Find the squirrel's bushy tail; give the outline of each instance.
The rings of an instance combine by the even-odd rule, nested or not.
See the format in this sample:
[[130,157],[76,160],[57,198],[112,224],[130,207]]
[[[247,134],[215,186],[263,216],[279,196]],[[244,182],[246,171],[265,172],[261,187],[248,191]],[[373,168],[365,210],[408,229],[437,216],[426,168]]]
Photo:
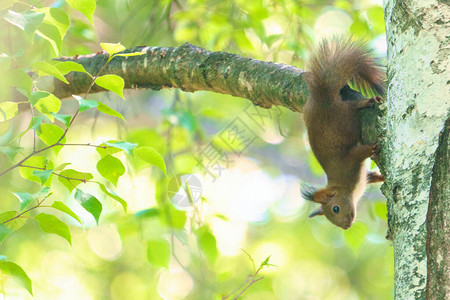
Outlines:
[[337,39],[324,40],[310,59],[308,66],[310,71],[305,78],[309,86],[311,94],[317,99],[336,99],[341,89],[349,82],[354,83],[361,91],[374,90],[381,94],[383,93],[383,73],[375,61],[370,50],[364,43],[353,41],[349,39]]

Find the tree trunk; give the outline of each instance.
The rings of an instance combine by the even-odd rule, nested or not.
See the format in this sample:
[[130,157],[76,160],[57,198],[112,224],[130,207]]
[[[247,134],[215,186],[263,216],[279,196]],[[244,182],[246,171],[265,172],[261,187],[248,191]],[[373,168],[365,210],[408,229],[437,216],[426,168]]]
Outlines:
[[385,4],[385,13],[388,49],[388,98],[384,139],[382,147],[382,167],[386,180],[382,188],[388,200],[388,220],[389,226],[388,237],[393,241],[395,265],[395,299],[450,299],[450,209],[449,150],[448,144],[450,100],[449,61],[449,30],[450,10],[445,1],[401,1],[387,0]]

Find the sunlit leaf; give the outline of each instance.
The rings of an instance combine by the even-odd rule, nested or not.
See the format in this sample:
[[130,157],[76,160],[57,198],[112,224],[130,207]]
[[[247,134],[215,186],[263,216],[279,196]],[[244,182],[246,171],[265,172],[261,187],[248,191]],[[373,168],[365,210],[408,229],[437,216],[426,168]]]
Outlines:
[[125,168],[122,163],[119,159],[113,156],[109,155],[108,155],[99,160],[97,164],[97,169],[100,174],[106,179],[114,185],[116,186],[117,184],[118,178],[124,174],[125,172]]
[[10,119],[17,115],[18,111],[18,104],[14,102],[3,102],[1,103],[0,104],[0,122],[2,122]]
[[43,22],[55,26],[58,30],[63,39],[65,35],[70,26],[70,21],[68,15],[62,10],[58,8],[52,7],[46,7],[36,10],[36,11],[40,13],[44,13],[45,15]]
[[29,100],[36,109],[40,112],[46,115],[52,122],[54,117],[53,117],[52,113],[56,113],[60,110],[61,104],[61,102],[59,98],[50,93],[42,91],[36,91],[38,92],[33,92]]
[[[41,169],[44,170],[49,170],[53,169],[53,162],[48,159],[47,157],[39,156],[33,156],[28,159],[23,165],[28,166],[26,167],[21,167],[19,168],[19,172],[23,178],[32,181],[40,183],[42,183],[40,178],[34,174],[33,175],[33,171]],[[49,178],[49,179],[46,183],[46,184],[50,184],[51,178]]]
[[81,64],[71,61],[63,61],[65,62],[60,62],[54,65],[64,76],[70,72],[82,72],[88,74],[89,74]]
[[51,24],[45,23],[41,23],[37,31],[36,29],[36,34],[49,42],[55,52],[56,55],[59,56],[61,50],[62,44],[62,37],[58,29],[58,28]]
[[122,98],[124,98],[123,91],[125,84],[124,79],[119,76],[111,74],[100,76],[95,80],[95,84],[103,88],[111,91],[115,93],[121,97]]
[[149,208],[151,209],[147,209],[139,211],[136,213],[136,217],[141,218],[149,218],[158,216],[160,212],[159,211],[157,208]]
[[78,216],[67,206],[62,202],[60,201],[54,201],[51,206],[51,207],[56,209],[67,214],[72,217],[81,224],[83,224],[82,223]]
[[90,194],[86,193],[79,189],[76,189],[75,198],[95,219],[97,224],[98,224],[99,220],[102,210],[102,205],[97,199],[97,198]]
[[21,215],[25,218],[15,218],[18,214],[18,212],[16,211],[5,211],[7,212],[0,213],[0,223],[3,223],[6,227],[15,231],[19,229],[25,224],[27,219],[26,218],[29,214],[28,212]]
[[126,49],[126,47],[125,47],[119,43],[100,43],[100,45],[110,56],[110,57],[114,54],[122,51]]
[[29,37],[33,36],[37,28],[43,20],[45,15],[41,13],[39,13],[32,11],[27,11],[22,13],[18,13],[9,9],[4,18],[5,20],[23,30]]
[[53,170],[51,169],[49,170],[33,170],[32,174],[39,178],[40,179],[42,184],[45,184],[49,178],[52,174]]
[[87,100],[82,98],[82,97],[75,95],[72,96],[79,101],[79,111],[82,112],[90,108],[96,107],[100,104],[97,101],[93,100]]
[[133,155],[133,150],[136,148],[137,144],[127,142],[117,141],[108,141],[104,143],[104,144],[108,146],[123,150],[124,151],[128,154],[131,155]]
[[115,54],[114,57],[118,56],[123,57],[139,56],[142,55],[146,54],[146,52],[135,52],[131,53],[123,53]]
[[101,102],[98,102],[98,104],[97,108],[99,111],[112,116],[117,117],[125,121],[124,117],[120,113]]
[[127,202],[116,194],[115,192],[111,190],[101,183],[98,183],[99,186],[101,190],[102,191],[107,195],[115,200],[121,204],[126,214],[127,210]]
[[69,127],[72,117],[71,115],[58,114],[52,113],[50,114],[56,119],[62,122],[67,127]]
[[161,267],[168,268],[168,266],[170,258],[170,248],[169,244],[166,240],[161,238],[162,239],[157,239],[151,240],[147,242],[147,258],[150,263],[157,267]]
[[21,204],[20,206],[20,210],[22,210],[30,204],[36,198],[35,195],[25,192],[15,192],[17,193],[13,193],[19,200]]
[[68,169],[64,170],[59,173],[58,180],[71,192],[75,187],[84,182],[86,182],[92,179],[93,177],[94,176],[90,173],[85,173],[81,172],[71,169]]
[[203,226],[198,229],[195,233],[197,237],[197,240],[199,247],[205,256],[210,262],[214,263],[218,257],[219,253],[217,247],[215,238],[206,226]]
[[32,290],[32,283],[30,279],[24,270],[18,265],[12,262],[8,261],[0,261],[0,268],[1,272],[10,276],[23,287],[32,295],[33,295]]
[[52,145],[57,143],[64,133],[64,130],[58,126],[53,124],[42,124],[39,128],[38,137],[47,145]]
[[33,218],[38,221],[39,225],[44,232],[56,234],[60,236],[65,239],[71,244],[71,234],[68,226],[63,222],[59,220],[56,216],[44,213],[41,213],[37,215]]
[[68,82],[62,73],[54,66],[46,62],[38,62],[40,61],[33,63],[32,67],[37,73],[40,76],[50,75],[62,81],[67,84],[68,84]]
[[89,21],[93,24],[93,15],[95,11],[96,7],[96,1],[94,0],[66,0],[67,3],[73,8],[77,10],[86,16]]
[[163,157],[156,150],[151,147],[144,146],[146,147],[139,147],[135,149],[135,154],[141,159],[148,163],[156,166],[166,175],[167,175],[166,170],[166,166]]

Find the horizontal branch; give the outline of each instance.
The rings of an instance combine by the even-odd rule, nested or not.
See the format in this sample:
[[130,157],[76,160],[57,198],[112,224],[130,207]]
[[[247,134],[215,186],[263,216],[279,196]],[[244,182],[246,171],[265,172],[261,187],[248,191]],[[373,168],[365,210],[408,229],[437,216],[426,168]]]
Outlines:
[[[125,50],[121,53],[145,52],[143,55],[122,57],[118,56],[114,57],[102,72],[102,75],[109,74],[115,74],[125,79],[125,88],[143,88],[157,90],[164,88],[178,88],[186,92],[205,91],[210,91],[248,99],[258,106],[268,108],[277,105],[285,107],[296,112],[300,112],[309,95],[308,87],[303,77],[304,71],[293,66],[256,60],[225,52],[211,52],[187,43],[179,47],[136,47]],[[75,94],[84,94],[93,80],[82,72],[70,72],[66,77],[70,84],[66,84],[55,79],[53,93],[60,98],[65,98]],[[61,61],[74,61],[81,64],[91,74],[97,74],[107,61],[109,55],[103,52],[81,56],[57,58]],[[363,110],[363,140],[373,142],[376,136],[372,129],[377,114],[375,111]],[[101,87],[93,85],[91,93],[105,91]]]

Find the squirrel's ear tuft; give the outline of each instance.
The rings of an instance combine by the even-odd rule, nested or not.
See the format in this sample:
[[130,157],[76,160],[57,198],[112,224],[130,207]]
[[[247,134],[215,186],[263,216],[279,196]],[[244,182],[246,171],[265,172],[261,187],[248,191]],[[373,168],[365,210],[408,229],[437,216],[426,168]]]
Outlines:
[[314,201],[314,195],[317,191],[317,188],[316,188],[312,186],[307,184],[303,184],[301,188],[301,192],[302,196],[305,200],[312,201]]

